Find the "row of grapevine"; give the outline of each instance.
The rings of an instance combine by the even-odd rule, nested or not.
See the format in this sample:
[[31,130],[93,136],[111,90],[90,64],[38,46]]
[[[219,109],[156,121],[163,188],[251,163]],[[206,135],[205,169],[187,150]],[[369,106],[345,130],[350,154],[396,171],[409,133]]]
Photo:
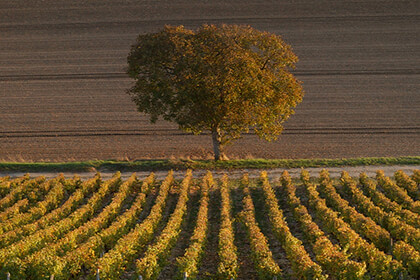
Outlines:
[[43,216],[51,210],[56,208],[62,201],[65,197],[66,192],[64,186],[58,181],[54,181],[52,187],[49,192],[45,195],[44,199],[40,201],[33,207],[32,207],[25,212],[21,211],[13,216],[3,223],[0,223],[0,233],[4,234],[4,233],[9,231],[24,224],[27,224],[33,221],[37,220]]
[[[279,207],[275,194],[268,180],[267,174],[266,172],[262,172],[260,177],[261,185],[265,198],[266,206],[271,225],[276,236],[279,240],[286,253],[288,258],[291,262],[292,268],[296,276],[300,279],[327,279],[322,273],[322,269],[317,263],[313,262],[303,246],[301,241],[292,235],[281,210]],[[285,176],[283,176],[284,181],[283,182],[284,185],[291,184],[291,181]]]
[[172,246],[175,244],[180,232],[180,228],[187,209],[187,203],[189,196],[189,192],[190,182],[192,178],[192,173],[189,169],[181,185],[179,197],[174,212],[172,213],[168,222],[156,241],[148,246],[144,256],[136,261],[136,270],[138,275],[142,276],[144,280],[152,279],[156,279],[169,252]]
[[190,239],[190,245],[186,250],[183,256],[177,259],[177,262],[179,274],[177,278],[180,278],[186,276],[190,279],[196,279],[198,272],[198,265],[202,256],[206,240],[208,224],[208,216],[209,194],[209,189],[213,187],[214,184],[212,175],[209,171],[202,180],[201,187],[201,196],[199,209],[197,215],[196,223],[194,231]]
[[119,279],[124,271],[127,264],[134,260],[141,250],[150,242],[157,227],[162,218],[162,214],[166,203],[170,188],[172,185],[174,180],[172,170],[167,176],[160,186],[158,195],[152,208],[149,214],[142,222],[138,224],[127,234],[118,240],[114,247],[105,253],[103,257],[98,260],[97,266],[100,270],[100,277],[106,279]]
[[117,173],[112,179],[102,184],[98,191],[90,199],[88,203],[75,211],[68,217],[44,229],[41,229],[15,243],[1,249],[0,250],[0,264],[2,264],[1,269],[7,271],[15,271],[21,273],[21,259],[28,255],[33,253],[44,247],[50,242],[65,235],[66,233],[83,224],[93,216],[102,206],[103,202],[107,195],[113,193],[120,183],[120,173]]
[[60,260],[60,256],[65,255],[67,252],[75,250],[80,244],[85,242],[91,236],[105,228],[119,215],[124,202],[132,191],[136,182],[136,176],[133,174],[129,179],[122,184],[117,186],[119,190],[114,195],[110,203],[95,217],[74,230],[69,232],[60,239],[51,243],[39,251],[31,255],[24,260],[26,264],[26,274],[31,276],[36,275],[40,275],[41,278],[44,275],[50,275],[60,271],[62,266]]
[[232,206],[229,188],[229,180],[227,175],[224,175],[221,180],[220,190],[221,198],[221,218],[220,225],[218,251],[219,259],[218,272],[219,276],[223,279],[236,279],[239,270],[237,253],[237,249],[234,243],[234,234],[232,222],[231,210],[231,206]]
[[15,203],[11,206],[7,208],[2,212],[0,214],[0,227],[2,227],[2,224],[6,221],[10,221],[10,220],[12,217],[24,212],[29,208],[29,201],[27,198],[23,198]]
[[[7,177],[1,177],[0,180],[0,199],[6,195],[14,186],[13,186],[9,176],[5,176]],[[22,180],[23,180],[24,177],[19,177],[15,179],[12,181]]]
[[402,206],[386,197],[383,193],[377,190],[376,183],[368,177],[365,173],[361,173],[359,177],[360,186],[363,191],[372,201],[376,205],[385,211],[392,215],[398,215],[406,223],[418,228],[420,227],[420,215],[416,214],[409,210],[403,208]]
[[26,181],[30,179],[29,173],[25,175],[11,180],[7,177],[2,177],[5,178],[1,183],[0,181],[0,201],[8,194]]
[[394,240],[402,240],[409,243],[418,250],[420,250],[420,230],[404,222],[397,216],[384,211],[373,203],[369,198],[364,195],[362,191],[358,188],[356,184],[346,172],[343,172],[340,179],[345,191],[351,198],[353,203],[357,205],[359,210],[374,220],[374,221],[388,230]]
[[153,173],[144,180],[141,187],[130,208],[117,218],[109,227],[90,237],[86,242],[82,244],[74,250],[69,252],[64,256],[60,260],[61,271],[57,272],[58,276],[64,279],[69,279],[80,274],[82,267],[87,268],[91,271],[94,271],[97,266],[96,264],[98,259],[105,250],[105,248],[112,248],[120,238],[122,238],[135,224],[139,214],[142,212],[144,204],[146,203],[146,198],[152,188],[155,178]]
[[[290,277],[294,279],[387,279],[412,280],[420,277],[420,215],[413,208],[418,201],[412,192],[416,172],[411,177],[400,171],[395,173],[395,182],[378,172],[376,181],[361,173],[358,182],[343,171],[339,180],[331,179],[327,171],[322,171],[317,179],[310,178],[308,172],[302,170],[300,181],[294,179],[286,172],[273,180],[263,171],[257,179],[249,179],[247,173],[240,179],[231,180],[227,175],[215,181],[210,172],[200,179],[193,179],[192,172],[188,171],[181,181],[174,180],[172,170],[163,181],[156,183],[153,173],[140,183],[134,174],[124,182],[118,172],[110,180],[102,181],[100,174],[83,182],[77,177],[66,179],[62,176],[47,180],[41,177],[31,179],[28,175],[17,179],[6,178],[0,182],[0,192],[3,185],[5,206],[0,213],[0,280],[11,272],[11,279],[39,280],[53,278],[57,280],[80,279],[221,279],[225,280],[250,278],[267,279],[281,279]],[[190,194],[197,197],[198,206],[190,208],[194,201],[188,202]]]
[[8,182],[10,180],[10,176],[2,176],[4,177],[0,177],[0,184],[6,182]]
[[376,178],[379,184],[382,188],[387,196],[392,199],[405,208],[410,210],[420,215],[420,201],[415,201],[408,195],[406,190],[401,188],[388,177],[384,175],[384,171],[378,170],[376,176]]
[[401,261],[406,265],[408,270],[412,276],[416,279],[420,279],[420,255],[419,251],[418,251],[408,244],[402,241],[399,241],[395,243],[393,251],[393,255],[396,259]]
[[412,177],[411,177],[413,181],[415,181],[417,184],[419,189],[420,185],[420,170],[414,170],[413,173]]
[[391,238],[389,232],[378,225],[371,219],[358,212],[354,207],[350,206],[348,201],[342,198],[336,191],[329,177],[328,171],[324,170],[320,174],[319,192],[326,200],[327,205],[341,214],[340,217],[346,222],[360,235],[369,240],[379,249],[385,252],[390,252]]
[[[320,197],[315,185],[311,184],[307,179],[304,183],[309,200],[309,204],[316,214],[319,220],[321,220],[324,227],[338,239],[342,247],[348,248],[348,252],[352,254],[354,257],[359,258],[366,263],[369,273],[376,279],[398,279],[400,274],[405,275],[405,270],[401,263],[392,259],[393,257],[382,252],[373,245],[362,238],[345,222],[339,217],[338,213],[328,207],[325,200]],[[304,179],[308,176],[301,176]]]
[[[302,229],[310,243],[315,254],[316,261],[327,271],[329,275],[337,279],[345,279],[352,280],[363,279],[366,272],[366,267],[365,263],[361,263],[350,260],[345,252],[338,245],[334,245],[326,235],[313,220],[306,207],[301,203],[300,199],[296,194],[296,187],[291,182],[290,176],[286,171],[281,175],[282,190],[286,196],[288,205],[292,210],[294,218],[298,221]],[[309,173],[301,172],[305,182],[308,182],[309,178]]]
[[343,172],[340,179],[341,183],[345,189],[345,190],[351,197],[354,203],[356,203],[361,211],[368,215],[379,224],[388,230],[394,239],[399,240],[396,244],[391,244],[392,250],[392,255],[398,260],[402,261],[404,265],[408,267],[408,271],[415,277],[420,277],[420,255],[418,251],[420,248],[420,230],[417,229],[401,221],[397,216],[384,212],[381,208],[374,205],[363,193],[356,185],[356,184],[346,172]]
[[413,180],[406,174],[402,171],[400,170],[396,172],[395,172],[394,176],[398,186],[399,186],[405,189],[412,198],[418,200],[420,199],[420,193],[416,182]]
[[[16,228],[4,234],[0,235],[0,248],[5,247],[41,229],[44,229],[54,224],[67,217],[77,209],[83,202],[88,194],[95,193],[100,184],[101,180],[99,174],[93,178],[82,183],[78,189],[58,208],[52,211],[39,219],[32,222]],[[86,203],[89,204],[90,202]]]
[[39,188],[45,187],[44,185],[40,187],[41,184],[45,182],[46,178],[42,176],[34,179],[28,180],[27,180],[21,184],[11,190],[7,195],[0,199],[0,211],[2,211],[11,206],[20,199],[26,198],[30,199],[31,195],[37,195],[33,192],[33,188]]
[[242,182],[242,186],[244,195],[243,200],[243,209],[242,218],[247,230],[251,248],[251,254],[253,257],[255,267],[257,272],[260,279],[273,279],[273,277],[282,277],[282,272],[280,268],[273,258],[272,253],[269,247],[267,239],[261,231],[256,221],[255,216],[255,210],[248,186],[249,183],[247,175],[244,175]]

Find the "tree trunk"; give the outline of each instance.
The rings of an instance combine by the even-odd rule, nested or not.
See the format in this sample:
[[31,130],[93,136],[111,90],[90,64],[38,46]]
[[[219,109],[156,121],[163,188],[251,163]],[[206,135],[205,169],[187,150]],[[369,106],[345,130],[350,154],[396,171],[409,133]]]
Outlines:
[[221,137],[220,132],[218,128],[212,130],[212,137],[213,143],[214,157],[215,161],[226,159],[223,153],[223,147],[221,144]]

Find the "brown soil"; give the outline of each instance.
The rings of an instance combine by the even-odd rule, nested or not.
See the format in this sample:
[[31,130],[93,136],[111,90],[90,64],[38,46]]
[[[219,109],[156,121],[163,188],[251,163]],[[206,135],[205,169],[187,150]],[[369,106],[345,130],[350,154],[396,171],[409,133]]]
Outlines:
[[232,210],[234,221],[233,225],[234,227],[235,238],[234,242],[237,248],[238,263],[239,265],[238,279],[258,279],[256,270],[255,269],[255,265],[252,258],[251,249],[250,243],[247,234],[245,225],[241,222],[239,216],[243,208],[242,203],[242,199],[243,195],[241,190],[237,187],[231,189]]
[[273,258],[282,270],[285,279],[289,279],[293,280],[296,279],[289,260],[284,249],[281,244],[277,238],[274,234],[271,223],[268,218],[266,207],[263,194],[260,188],[252,188],[252,196],[255,208],[256,218],[259,225],[261,231],[266,237],[269,243],[270,250],[273,254]]
[[197,211],[199,204],[199,194],[195,191],[192,193],[190,193],[190,197],[188,203],[186,216],[185,214],[184,219],[181,230],[175,245],[171,250],[171,252],[166,261],[163,261],[167,264],[163,268],[159,275],[158,280],[164,280],[169,279],[178,273],[177,268],[177,258],[183,256],[184,253],[189,243],[190,238],[194,230],[195,223],[195,219]]
[[271,143],[258,140],[256,136],[246,135],[227,149],[227,155],[232,158],[327,158],[419,155],[420,113],[418,54],[418,8],[416,1],[358,1],[357,5],[346,1],[322,1],[314,5],[312,1],[186,1],[98,1],[52,1],[18,0],[0,2],[0,156],[0,160],[15,161],[63,161],[97,159],[189,158],[211,158],[211,135],[195,136],[180,132],[175,124],[159,121],[155,126],[149,123],[148,117],[136,112],[136,107],[125,92],[133,83],[125,74],[126,58],[132,44],[139,33],[154,32],[168,24],[194,28],[204,23],[244,24],[281,35],[291,46],[300,59],[295,74],[303,83],[306,94],[303,101],[296,109],[296,114],[285,123],[285,130],[278,140]]
[[204,249],[203,258],[199,267],[199,271],[197,277],[199,279],[209,280],[217,278],[217,268],[219,263],[218,250],[218,244],[219,240],[218,238],[220,226],[220,193],[218,187],[213,187],[209,193],[209,203],[208,224],[208,228],[207,241]]

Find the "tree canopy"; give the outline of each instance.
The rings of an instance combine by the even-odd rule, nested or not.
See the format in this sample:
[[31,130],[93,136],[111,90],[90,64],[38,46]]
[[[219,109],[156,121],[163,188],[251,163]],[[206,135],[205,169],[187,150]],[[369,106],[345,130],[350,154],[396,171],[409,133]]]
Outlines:
[[301,83],[288,71],[294,68],[298,59],[290,47],[277,35],[257,30],[249,26],[227,25],[204,25],[194,31],[181,26],[165,26],[160,32],[139,35],[128,56],[128,65],[127,74],[136,80],[134,86],[128,90],[139,111],[150,115],[150,121],[155,122],[159,117],[177,123],[182,130],[197,134],[208,130],[212,136],[215,159],[222,159],[224,146],[249,131],[255,132],[259,137],[270,141],[276,139],[283,129],[282,123],[294,113],[293,108],[302,101],[304,93]]

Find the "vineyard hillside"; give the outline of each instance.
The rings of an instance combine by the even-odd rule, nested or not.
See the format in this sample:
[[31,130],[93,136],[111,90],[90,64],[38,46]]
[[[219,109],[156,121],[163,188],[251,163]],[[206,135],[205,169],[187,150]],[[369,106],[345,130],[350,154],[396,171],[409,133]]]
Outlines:
[[399,170],[390,177],[379,169],[373,177],[363,173],[353,178],[344,170],[338,178],[331,176],[326,169],[315,175],[302,169],[299,178],[291,177],[286,170],[279,176],[273,176],[262,170],[257,179],[244,172],[239,179],[227,175],[215,176],[209,171],[203,175],[196,175],[189,169],[180,180],[170,170],[162,181],[153,173],[140,178],[133,174],[127,179],[117,172],[109,179],[104,179],[99,173],[88,179],[60,175],[54,178],[24,176],[16,177],[0,177],[0,279],[203,279],[420,279],[420,169],[409,174]]

